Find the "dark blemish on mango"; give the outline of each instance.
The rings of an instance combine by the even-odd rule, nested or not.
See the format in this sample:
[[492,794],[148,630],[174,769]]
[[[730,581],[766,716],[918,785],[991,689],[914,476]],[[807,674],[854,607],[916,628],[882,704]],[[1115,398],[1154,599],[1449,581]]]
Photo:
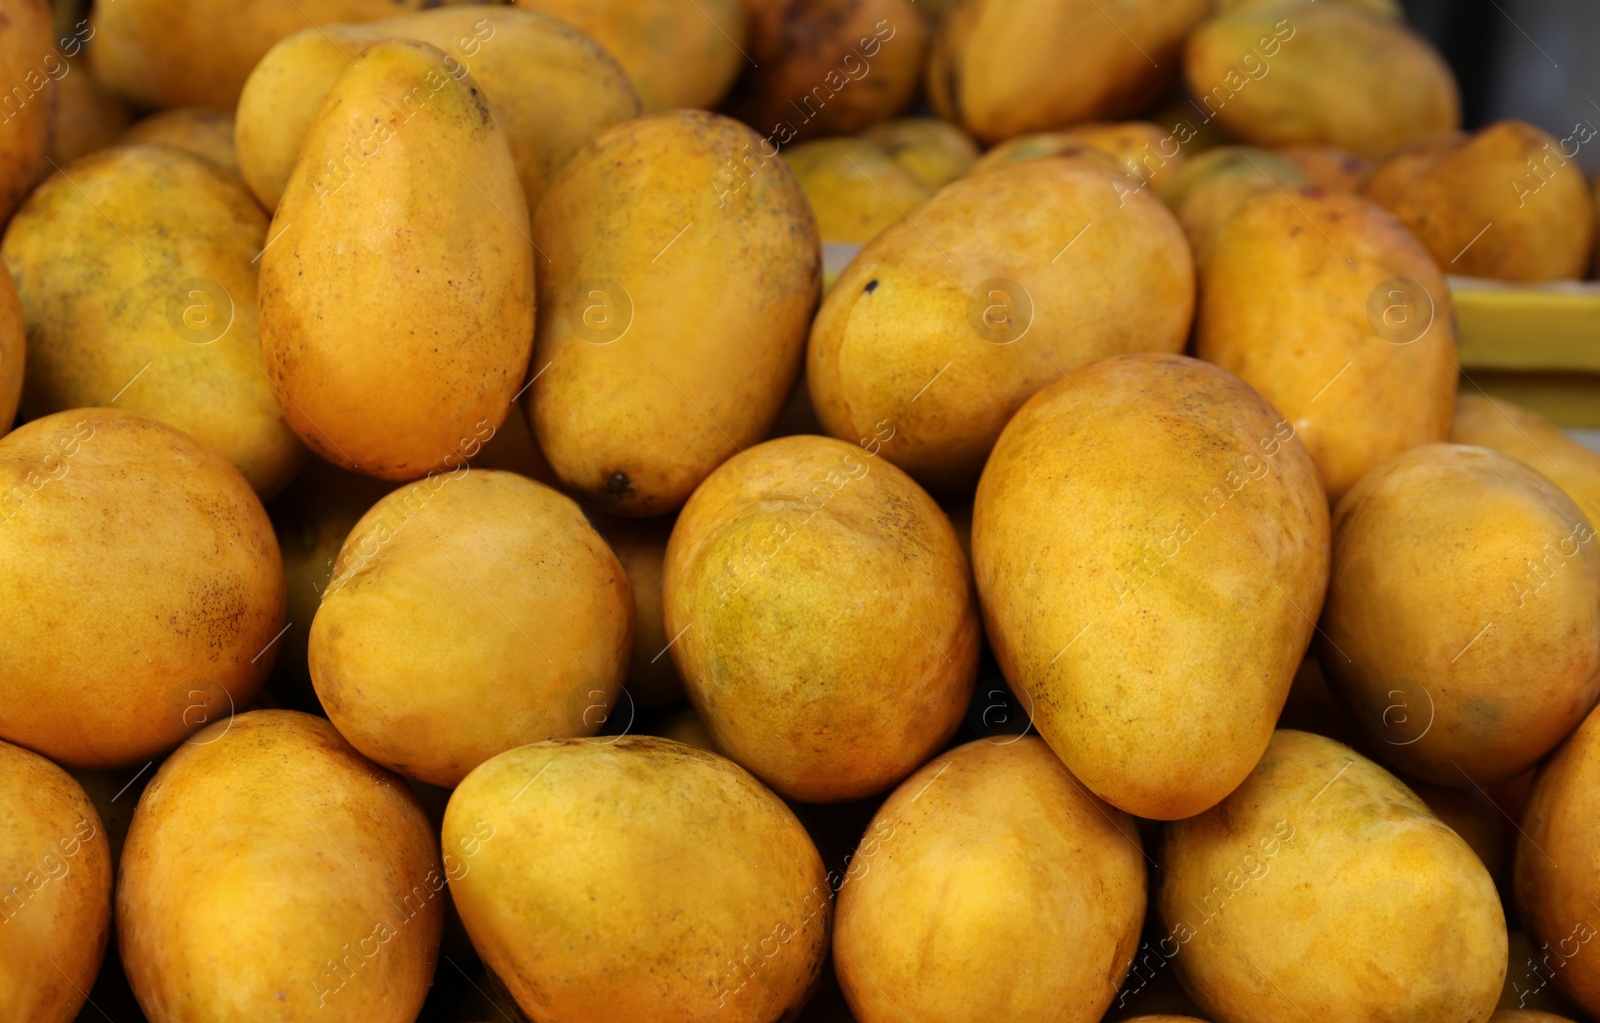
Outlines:
[[870,294],[874,292],[880,282],[876,279],[873,279],[866,284],[864,288],[864,294]]
[[600,496],[606,499],[614,500],[619,499],[633,491],[630,478],[627,473],[619,471],[612,474],[607,480]]

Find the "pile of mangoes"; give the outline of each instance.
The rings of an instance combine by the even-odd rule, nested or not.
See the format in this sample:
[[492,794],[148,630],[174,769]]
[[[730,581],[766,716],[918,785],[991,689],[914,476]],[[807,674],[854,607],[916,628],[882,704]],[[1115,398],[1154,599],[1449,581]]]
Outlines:
[[1449,277],[1576,282],[1592,269],[1596,201],[1579,167],[1597,132],[1586,112],[1559,138],[1515,120],[1463,134],[1456,79],[1390,0],[127,0],[0,0],[0,1023],[513,1023],[1087,1023],[1131,1019],[1225,1023],[1537,1023],[1600,1015],[1600,466],[1600,457],[1537,415],[1487,395],[1459,368]]

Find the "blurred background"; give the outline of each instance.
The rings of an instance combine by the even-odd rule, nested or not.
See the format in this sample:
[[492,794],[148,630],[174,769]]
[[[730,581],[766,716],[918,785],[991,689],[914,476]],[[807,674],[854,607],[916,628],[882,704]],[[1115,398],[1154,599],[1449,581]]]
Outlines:
[[[1581,121],[1600,127],[1600,4],[1597,0],[1402,0],[1412,26],[1432,40],[1452,65],[1461,88],[1465,128],[1472,129],[1503,118],[1518,118],[1535,124],[1562,139]],[[1578,160],[1591,175],[1600,163],[1600,139],[1580,149]]]

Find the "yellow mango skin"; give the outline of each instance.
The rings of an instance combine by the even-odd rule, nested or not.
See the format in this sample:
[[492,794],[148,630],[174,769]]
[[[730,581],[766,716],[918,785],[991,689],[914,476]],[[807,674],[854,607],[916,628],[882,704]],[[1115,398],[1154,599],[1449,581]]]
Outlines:
[[1015,1023],[1096,1023],[1112,1002],[1120,973],[1138,946],[1146,901],[1146,866],[1137,830],[1129,816],[1100,802],[1067,773],[1047,745],[1036,737],[967,743],[931,761],[898,787],[870,822],[839,891],[833,957],[846,998],[860,1023],[914,1019],[922,1023],[961,1023],[980,1018],[1002,1018]]
[[1372,471],[1341,501],[1334,518],[1333,559],[1319,661],[1384,760],[1424,780],[1453,786],[1500,783],[1522,774],[1578,725],[1600,697],[1600,540],[1581,511],[1555,484],[1512,457],[1484,448],[1432,444],[1409,450]]
[[474,946],[531,1018],[552,1023],[660,1023],[760,1023],[793,1018],[813,990],[827,955],[832,899],[821,859],[801,824],[786,806],[739,767],[717,755],[664,739],[625,735],[614,740],[578,739],[531,744],[500,755],[476,769],[452,794],[443,822],[443,847],[461,858],[466,871],[451,881],[451,893]]
[[26,330],[24,313],[9,269],[0,260],[0,438],[11,429],[20,400],[25,369]]
[[1501,398],[1463,391],[1458,397],[1449,439],[1451,443],[1487,447],[1519,460],[1547,477],[1567,494],[1592,523],[1600,523],[1600,455],[1573,439],[1548,419]]
[[629,581],[634,611],[634,637],[626,681],[627,695],[614,711],[625,724],[634,706],[642,708],[655,707],[682,701],[686,697],[674,662],[667,652],[668,637],[663,623],[663,577],[665,556],[674,520],[671,516],[641,521],[596,515],[590,520],[617,557]]
[[540,252],[539,317],[532,372],[539,374],[524,402],[537,442],[564,485],[606,513],[642,518],[674,511],[718,464],[764,437],[780,413],[800,369],[805,338],[821,285],[820,241],[805,193],[782,161],[768,158],[746,176],[730,169],[748,154],[759,160],[762,142],[749,128],[727,117],[688,110],[645,116],[607,130],[566,167],[539,203],[532,237]]
[[1036,395],[1010,422],[991,456],[977,491],[973,520],[973,562],[986,633],[1003,673],[1031,709],[1032,721],[1075,777],[1101,798],[1137,816],[1166,820],[1191,816],[1217,803],[1246,777],[1267,745],[1322,603],[1328,563],[1328,514],[1313,464],[1274,408],[1236,377],[1182,355],[1140,354],[1105,359],[1074,370]]
[[671,649],[689,695],[720,748],[784,795],[813,803],[859,798],[893,785],[945,744],[959,725],[977,675],[978,621],[965,557],[951,524],[934,501],[900,470],[855,445],[814,435],[768,441],[727,462],[696,491],[680,516],[669,543],[664,573],[664,625],[669,637],[685,630]]
[[817,221],[819,236],[824,243],[864,244],[904,217],[909,210],[935,191],[876,144],[862,139],[840,137],[800,143],[783,151],[782,158],[803,189]]
[[1600,929],[1600,914],[1594,909],[1595,893],[1600,887],[1600,866],[1596,862],[1596,819],[1600,812],[1600,717],[1592,712],[1578,729],[1559,746],[1537,775],[1523,816],[1515,854],[1513,883],[1516,905],[1540,956],[1554,954],[1539,978],[1549,977],[1557,989],[1590,1015],[1600,1011],[1600,968],[1587,956],[1573,954],[1585,948]]
[[400,779],[363,759],[326,720],[292,711],[262,710],[215,722],[169,757],[143,793],[125,844],[117,890],[118,947],[132,987],[150,1023],[244,1023],[269,1019],[286,1023],[411,1023],[430,986],[442,928],[446,877],[432,830],[417,799]]
[[138,121],[125,131],[120,140],[124,144],[144,143],[171,146],[204,158],[235,175],[241,174],[234,143],[235,121],[233,111],[193,107],[186,107],[160,111]]
[[[1176,221],[1153,195],[1132,185],[1102,154],[1036,160],[991,170],[953,182],[912,213],[910,221],[892,225],[861,250],[829,292],[813,323],[806,379],[818,417],[829,434],[851,442],[873,437],[883,422],[897,431],[884,455],[934,492],[970,492],[999,433],[1015,411],[1039,389],[1082,363],[1135,350],[1181,351],[1187,339],[1194,295],[1192,258]],[[1023,324],[1022,294],[1033,309],[1024,333],[1003,344],[991,340],[972,325],[1001,311],[1014,331]],[[1003,285],[983,290],[994,279],[1013,282],[1022,290]]]
[[112,866],[107,834],[91,800],[72,777],[42,756],[0,741],[0,826],[6,835],[0,851],[0,955],[0,1018],[35,1023],[71,1023],[82,1008],[98,971],[110,931]]
[[230,464],[186,435],[154,420],[113,409],[76,409],[35,420],[0,439],[0,633],[9,639],[0,649],[0,738],[37,750],[59,763],[88,767],[116,767],[147,759],[172,747],[206,721],[251,701],[272,664],[271,640],[284,628],[284,582],[280,556],[267,514],[243,477]]
[[1162,879],[1155,895],[1164,928],[1183,949],[1172,960],[1186,988],[1214,1023],[1307,1018],[1365,1023],[1402,1019],[1419,1023],[1484,1023],[1493,1014],[1506,968],[1507,939],[1504,915],[1492,880],[1471,848],[1392,775],[1344,745],[1309,732],[1277,731],[1258,767],[1232,795],[1207,813],[1166,827],[1161,848]]
[[95,153],[43,183],[12,219],[0,249],[16,280],[29,333],[27,370],[20,411],[25,418],[110,402],[181,429],[234,464],[262,497],[270,497],[289,482],[304,460],[305,450],[284,417],[263,367],[257,324],[257,257],[266,241],[268,221],[239,181],[210,162],[166,146],[133,145]]
[[1460,121],[1460,98],[1451,70],[1431,45],[1395,20],[1361,10],[1355,5],[1323,2],[1248,9],[1209,20],[1188,38],[1183,56],[1185,80],[1197,103],[1239,141],[1270,148],[1304,144],[1332,145],[1377,160],[1429,134],[1455,129]]
[[961,125],[983,142],[994,143],[1016,135],[1060,128],[1075,122],[1126,117],[1154,104],[1170,82],[1183,39],[1208,13],[1208,0],[1134,0],[1119,4],[1113,21],[1091,0],[970,0],[955,7],[941,24],[930,51],[926,83],[930,101],[941,117]]
[[45,0],[16,0],[6,6],[7,23],[0,32],[0,81],[6,81],[9,99],[0,113],[0,162],[0,224],[5,223],[36,183],[50,171],[48,156],[58,100],[58,76],[71,74],[57,49],[52,26],[51,5]]
[[[1139,187],[1150,187],[1158,194],[1181,169],[1184,162],[1183,152],[1161,127],[1147,121],[1080,124],[1067,130],[1014,137],[988,151],[977,163],[974,170],[1064,153],[1075,147],[1088,146],[1116,157],[1131,180]],[[1172,142],[1174,151],[1165,155],[1160,151]]]
[[673,0],[513,0],[514,7],[536,11],[566,22],[591,36],[627,70],[646,112],[716,106],[747,62],[741,49],[747,42],[747,19],[743,0],[698,0],[698,7]]
[[401,482],[462,462],[462,447],[502,423],[522,382],[532,341],[534,310],[532,249],[524,229],[528,214],[503,133],[493,119],[479,85],[448,73],[445,54],[426,43],[395,39],[368,47],[327,95],[273,222],[271,243],[260,259],[260,330],[266,366],[290,426],[315,453],[345,468]]
[[1160,190],[1160,195],[1178,219],[1196,256],[1204,254],[1226,220],[1256,196],[1310,185],[1309,178],[1293,163],[1267,150],[1244,146],[1222,146],[1205,152],[1185,164]]
[[96,7],[93,18],[94,45],[89,49],[96,74],[103,83],[137,107],[154,108],[197,106],[233,110],[250,70],[276,42],[307,27],[308,20],[315,26],[372,21],[429,5],[431,0],[256,0],[244,6],[220,4],[207,0],[121,0]]
[[61,76],[55,85],[56,105],[48,157],[58,167],[65,166],[88,154],[102,149],[116,141],[130,123],[131,113],[121,99],[102,88],[84,63],[79,66],[76,74],[69,72]]
[[728,111],[775,141],[854,133],[896,115],[910,103],[918,89],[929,32],[911,0],[745,0],[749,37],[744,49],[755,66],[747,65],[725,105]]
[[632,643],[633,613],[627,577],[616,558],[569,498],[512,472],[467,469],[397,489],[379,502],[350,530],[310,630],[309,662],[312,679],[329,718],[359,751],[383,766],[439,786],[452,787],[478,764],[507,749],[544,739],[592,734],[603,724],[624,678]]
[[1534,283],[1562,279],[1581,279],[1587,271],[1594,234],[1594,208],[1581,168],[1572,159],[1582,136],[1559,141],[1531,123],[1510,120],[1494,123],[1469,136],[1458,133],[1420,143],[1414,152],[1401,153],[1377,169],[1365,193],[1404,221],[1452,274]]
[[860,133],[860,138],[878,145],[930,189],[936,189],[968,173],[978,158],[977,145],[968,134],[956,126],[937,118],[908,117],[879,123]]
[[253,70],[238,104],[237,142],[242,171],[253,192],[269,211],[277,207],[321,102],[357,53],[373,42],[396,36],[430,42],[455,58],[450,67],[464,67],[483,88],[494,117],[505,132],[529,208],[533,207],[554,174],[587,142],[605,128],[639,114],[639,99],[621,66],[592,39],[574,27],[533,11],[474,6],[431,10],[370,23],[304,30],[279,42]]
[[[1396,0],[1327,0],[1327,2],[1346,4],[1372,13],[1397,20],[1404,20],[1404,10]],[[1215,13],[1219,15],[1231,14],[1240,11],[1281,7],[1286,5],[1286,0],[1218,0]],[[1319,0],[1287,0],[1288,3],[1313,3]]]
[[[1450,295],[1442,274],[1422,245],[1398,220],[1371,202],[1351,194],[1304,189],[1258,196],[1225,221],[1200,258],[1200,301],[1196,319],[1195,354],[1242,377],[1285,414],[1317,463],[1331,502],[1336,502],[1369,470],[1407,448],[1445,440],[1452,419],[1458,376]],[[1410,281],[1395,295],[1392,281]],[[1263,280],[1281,282],[1281,287],[1262,288]],[[1378,335],[1380,326],[1398,341]]]
[[1360,193],[1375,169],[1374,161],[1334,146],[1303,145],[1285,147],[1276,152],[1277,156],[1298,168],[1305,176],[1309,185],[1327,190]]

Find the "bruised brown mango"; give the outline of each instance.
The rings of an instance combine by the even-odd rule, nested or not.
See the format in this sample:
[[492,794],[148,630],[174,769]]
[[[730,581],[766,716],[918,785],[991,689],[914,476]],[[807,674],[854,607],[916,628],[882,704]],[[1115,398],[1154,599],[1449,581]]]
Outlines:
[[1196,354],[1241,376],[1283,412],[1316,461],[1331,501],[1336,501],[1368,471],[1406,448],[1444,440],[1450,428],[1458,377],[1450,295],[1442,274],[1422,245],[1398,220],[1374,204],[1353,194],[1304,189],[1260,195],[1224,222],[1200,260],[1201,299],[1196,321]]
[[97,974],[110,931],[112,865],[107,833],[89,797],[72,777],[40,755],[0,741],[0,820],[6,821],[6,836],[0,844],[0,875],[6,886],[0,893],[0,1018],[37,1023],[71,1023],[84,1005]]
[[705,108],[717,105],[748,61],[741,50],[748,38],[744,0],[697,0],[693,5],[670,0],[514,0],[515,7],[536,11],[570,24],[597,40],[626,69],[647,113],[677,108]]
[[977,667],[978,624],[966,562],[954,531],[938,505],[905,474],[876,456],[889,445],[864,447],[814,435],[768,441],[732,458],[702,484],[681,513],[669,543],[664,572],[664,623],[684,685],[719,747],[786,796],[808,801],[836,801],[867,796],[898,781],[951,738],[968,703]]
[[972,488],[992,444],[1011,415],[1039,388],[1086,361],[1133,350],[1179,351],[1187,338],[1193,294],[1192,259],[1178,225],[1156,197],[1130,182],[1105,154],[1035,160],[974,174],[952,183],[866,245],[830,290],[813,324],[806,379],[819,418],[829,434],[852,443],[895,431],[883,454],[932,490],[958,492]]
[[323,99],[361,48],[388,37],[414,38],[435,45],[447,53],[447,70],[454,75],[468,73],[483,87],[493,115],[504,131],[530,210],[550,180],[574,153],[604,128],[639,114],[639,99],[620,64],[585,33],[557,19],[532,11],[477,6],[431,10],[370,23],[304,30],[278,43],[263,57],[246,82],[238,104],[237,141],[242,174],[264,206],[276,208]]
[[1207,0],[1134,0],[1120,4],[1113,19],[1092,0],[968,0],[956,6],[939,27],[928,61],[927,92],[940,116],[958,123],[984,142],[994,143],[1018,134],[1056,129],[1076,122],[1129,116],[1157,101],[1172,78],[1183,39],[1207,13]]
[[1387,161],[1371,176],[1365,194],[1388,209],[1416,233],[1437,260],[1453,274],[1528,282],[1582,278],[1587,270],[1593,235],[1594,212],[1587,182],[1574,158],[1582,144],[1595,138],[1595,129],[1583,123],[1561,141],[1525,121],[1500,121],[1470,135],[1454,133],[1427,140]]
[[[464,446],[487,438],[506,416],[523,381],[533,329],[533,265],[525,202],[503,133],[471,76],[455,77],[443,52],[426,43],[396,39],[372,45],[353,63],[326,98],[274,219],[272,237],[260,261],[260,327],[266,367],[290,425],[314,451],[341,466],[392,480],[412,479],[465,461]],[[364,242],[359,257],[348,248],[353,236]]]
[[895,115],[911,101],[919,83],[928,32],[911,0],[744,0],[750,34],[745,48],[750,60],[727,103],[727,110],[765,135],[784,135],[796,139],[855,132]]
[[806,331],[820,285],[820,248],[809,204],[790,170],[777,158],[731,170],[762,142],[750,129],[732,119],[697,111],[676,111],[633,119],[598,136],[557,178],[538,207],[532,236],[540,251],[538,334],[526,407],[540,447],[564,485],[609,513],[641,517],[672,511],[720,462],[763,437],[777,418],[800,367]]
[[264,370],[257,326],[257,259],[267,239],[267,219],[238,179],[206,160],[166,146],[134,144],[97,153],[43,183],[7,227],[2,252],[16,279],[29,331],[28,364],[21,411],[27,417],[111,402],[177,427],[231,461],[260,493],[269,497],[283,487],[300,467],[306,452],[283,415]]
[[1334,145],[1375,160],[1430,134],[1455,128],[1460,120],[1460,100],[1450,68],[1428,43],[1398,22],[1346,4],[1322,2],[1249,8],[1208,20],[1187,41],[1183,60],[1186,82],[1197,103],[1239,141],[1271,148],[1303,144]]
[[1003,672],[1030,709],[1033,723],[1075,776],[1106,801],[1139,816],[1171,820],[1193,815],[1217,803],[1249,774],[1268,743],[1313,629],[1328,574],[1328,512],[1315,468],[1289,423],[1243,380],[1184,356],[1148,353],[1103,359],[1075,369],[1034,396],[1009,422],[984,470],[973,512],[973,564],[988,638]]
[[276,42],[307,27],[371,21],[431,5],[432,0],[264,0],[237,7],[205,0],[120,0],[94,9],[92,58],[96,73],[106,85],[140,108],[197,106],[232,110],[251,69]]

